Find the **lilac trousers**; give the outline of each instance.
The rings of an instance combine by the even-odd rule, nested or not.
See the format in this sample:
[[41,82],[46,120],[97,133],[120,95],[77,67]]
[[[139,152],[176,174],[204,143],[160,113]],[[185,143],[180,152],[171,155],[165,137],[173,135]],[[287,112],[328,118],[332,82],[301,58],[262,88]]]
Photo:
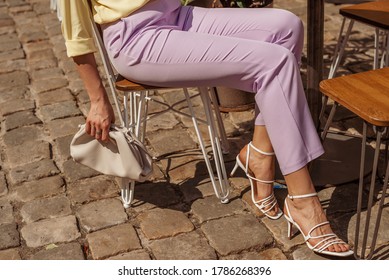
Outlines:
[[300,19],[288,11],[270,8],[252,9],[210,9],[195,7],[182,7],[179,0],[153,0],[126,18],[102,26],[104,41],[111,60],[114,66],[121,75],[136,82],[165,87],[220,86],[225,86],[253,92],[258,110],[256,114],[255,125],[265,125],[284,176],[298,170],[323,153],[323,149],[312,120],[306,100],[300,75],[299,66],[303,44],[303,27]]

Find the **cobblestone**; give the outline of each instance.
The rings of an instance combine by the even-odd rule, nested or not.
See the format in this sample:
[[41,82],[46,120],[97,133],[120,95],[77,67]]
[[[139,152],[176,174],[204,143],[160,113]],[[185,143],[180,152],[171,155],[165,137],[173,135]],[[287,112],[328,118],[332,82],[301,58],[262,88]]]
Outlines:
[[148,183],[137,186],[134,199],[134,206],[135,204],[134,210],[138,212],[142,212],[148,209],[151,209],[157,206],[157,207],[164,208],[170,205],[177,204],[180,200],[179,196],[175,193],[174,189],[166,182],[160,182],[158,183]]
[[81,112],[77,107],[74,101],[65,101],[63,102],[55,103],[50,105],[42,106],[40,112],[42,115],[44,120],[49,121],[53,120],[58,119],[80,115],[81,115]]
[[78,130],[78,125],[85,123],[85,121],[84,117],[79,116],[77,117],[70,117],[70,118],[54,120],[47,123],[48,128],[51,136],[54,139],[65,136],[70,135],[74,135]]
[[95,232],[87,235],[87,238],[93,259],[101,259],[109,257],[124,252],[138,249],[142,248],[138,237],[133,227],[129,224],[123,224],[117,226],[100,231]]
[[208,244],[207,240],[196,231],[192,231],[192,232],[181,234],[174,237],[167,238],[154,241],[149,245],[156,259],[165,260],[213,260],[218,259],[215,250]]
[[215,196],[210,196],[203,199],[196,199],[191,206],[192,211],[194,216],[198,219],[200,223],[210,220],[219,218],[227,216],[231,216],[237,214],[243,214],[244,210],[244,206],[241,200],[231,198],[231,201],[227,204],[222,204],[219,199]]
[[4,202],[0,201],[0,225],[6,224],[10,224],[14,222],[13,209],[12,205],[8,202]]
[[38,126],[34,125],[36,126],[31,126],[18,128],[8,132],[3,136],[3,140],[4,144],[8,147],[11,147],[21,145],[29,141],[35,141],[42,140],[44,135],[42,127]]
[[59,102],[65,101],[69,101],[74,99],[73,96],[68,89],[64,88],[54,90],[41,93],[36,95],[37,105],[41,106],[53,104]]
[[49,159],[45,159],[40,161],[26,164],[21,166],[18,166],[11,170],[9,177],[11,184],[15,185],[27,181],[31,181],[58,174],[59,171],[52,160]]
[[133,251],[125,253],[122,253],[112,257],[108,258],[110,260],[151,260],[150,256],[149,255],[146,251],[142,250],[136,250],[138,251]]
[[172,133],[172,130],[162,130],[157,133],[150,133],[147,137],[151,145],[155,152],[158,156],[160,155],[169,154],[174,152],[183,151],[190,149],[196,148],[196,144],[184,129],[176,128],[178,129],[174,129],[174,133]]
[[28,141],[19,146],[9,147],[5,152],[7,159],[8,166],[12,168],[23,165],[35,162],[46,159],[50,159],[50,143],[43,141]]
[[[13,100],[28,99],[30,94],[29,94],[27,87],[22,86],[20,87],[16,87],[3,89],[1,90],[0,99],[0,103],[8,102],[9,101]],[[3,103],[2,106],[4,105]]]
[[82,250],[80,244],[76,242],[72,242],[72,243],[63,244],[55,247],[51,249],[44,249],[33,255],[31,259],[36,260],[84,260],[85,258]]
[[52,219],[39,221],[34,223],[26,224],[21,230],[21,234],[25,241],[28,247],[38,247],[53,243],[62,242],[68,242],[73,241],[80,237],[80,233],[77,227],[76,218],[73,216],[68,216]]
[[117,225],[123,223],[127,220],[127,216],[121,203],[118,199],[114,198],[115,199],[106,199],[93,202],[83,205],[77,210],[77,216],[79,220],[80,226],[85,232],[91,232],[106,228],[110,226]]
[[234,254],[224,257],[220,259],[227,260],[287,260],[287,258],[283,252],[280,249],[276,248],[271,248],[273,249],[268,249],[264,251],[260,252],[245,252],[238,254]]
[[266,228],[262,225],[251,215],[236,215],[229,217],[223,218],[206,222],[201,227],[211,246],[216,249],[217,252],[223,256],[236,252],[249,249],[255,247],[259,249],[270,245],[273,241],[272,236],[267,232]]
[[192,231],[194,228],[194,226],[184,213],[177,211],[169,209],[153,209],[153,210],[143,213],[139,215],[140,226],[142,231],[148,239],[152,240],[155,239],[160,239],[165,237],[174,236],[180,233]]
[[[66,78],[62,77],[56,77],[58,78],[45,79],[33,81],[31,88],[31,92],[35,94],[38,94],[43,92],[50,91],[62,88],[66,86],[67,86],[68,82]],[[54,62],[52,67],[56,66]],[[36,69],[38,68],[33,68]]]
[[81,179],[88,178],[99,175],[101,175],[100,173],[90,168],[75,162],[72,158],[69,160],[65,161],[63,165],[63,173],[65,173],[66,182],[71,183]]
[[27,100],[14,100],[8,101],[4,103],[1,109],[1,114],[4,116],[17,112],[27,110],[34,109],[35,107],[34,101],[26,99]]
[[32,111],[22,111],[7,116],[4,121],[4,125],[6,130],[11,130],[19,127],[42,123],[40,119],[36,117]]
[[20,245],[19,234],[16,223],[12,223],[8,224],[0,225],[0,250],[6,249],[19,246]]
[[17,249],[10,249],[6,250],[0,251],[0,260],[21,260],[20,254],[19,253]]
[[53,176],[51,177],[43,178],[36,181],[26,182],[12,189],[10,196],[13,200],[20,202],[26,202],[41,198],[50,197],[55,195],[60,194],[65,192],[65,184],[63,180],[60,176]]
[[1,197],[7,194],[8,193],[8,189],[7,184],[4,173],[0,171],[0,197]]
[[46,198],[29,202],[24,204],[20,210],[21,215],[24,223],[29,223],[34,222],[45,219],[49,219],[64,216],[68,216],[73,212],[70,208],[70,203],[68,199],[64,196],[57,196],[59,197]]
[[98,176],[96,177],[90,178],[83,180],[79,180],[75,182],[68,185],[68,189],[67,193],[70,199],[73,204],[82,204],[97,200],[115,197],[118,195],[119,190],[113,181],[106,176]]
[[23,71],[14,71],[14,72],[2,74],[0,76],[0,89],[5,88],[11,88],[19,86],[28,85],[29,81],[29,78],[27,72]]

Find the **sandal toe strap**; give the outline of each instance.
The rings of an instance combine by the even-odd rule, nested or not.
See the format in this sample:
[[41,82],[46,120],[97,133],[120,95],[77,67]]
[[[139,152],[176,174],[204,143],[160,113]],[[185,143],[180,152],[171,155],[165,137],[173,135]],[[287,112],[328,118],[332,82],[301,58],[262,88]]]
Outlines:
[[[276,206],[277,202],[276,198],[275,197],[273,192],[272,194],[265,198],[256,201],[255,202],[253,198],[253,201],[263,213],[265,213],[271,210]],[[268,209],[264,210],[264,209],[268,207],[269,207]]]

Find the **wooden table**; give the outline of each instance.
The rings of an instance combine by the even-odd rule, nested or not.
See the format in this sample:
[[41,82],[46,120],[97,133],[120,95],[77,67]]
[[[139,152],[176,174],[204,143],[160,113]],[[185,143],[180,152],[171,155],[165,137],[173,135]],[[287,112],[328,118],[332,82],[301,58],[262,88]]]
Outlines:
[[323,41],[324,33],[324,0],[307,0],[307,51],[307,98],[310,110],[316,127],[319,128],[319,116],[322,102],[321,100],[322,96],[319,90],[319,83],[322,79],[323,75],[323,49],[324,39]]

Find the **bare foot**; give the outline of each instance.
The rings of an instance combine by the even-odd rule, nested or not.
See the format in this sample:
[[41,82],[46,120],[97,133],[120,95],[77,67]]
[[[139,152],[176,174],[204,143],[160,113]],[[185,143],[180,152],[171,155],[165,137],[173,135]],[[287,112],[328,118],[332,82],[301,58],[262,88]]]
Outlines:
[[[249,170],[249,174],[254,177],[261,180],[266,181],[274,181],[275,165],[275,157],[261,154],[250,147],[249,164],[248,162]],[[259,201],[263,199],[268,198],[273,192],[273,184],[269,183],[264,183],[256,181],[253,181],[254,187],[254,192],[253,196],[255,201]],[[278,203],[274,205],[270,204],[264,208],[264,211],[269,210],[265,213],[271,216],[275,216],[279,213],[279,208]],[[239,152],[239,158],[244,165],[246,165],[246,156],[248,145],[247,145]]]
[[[287,198],[287,204],[291,215],[293,220],[298,224],[302,231],[305,237],[313,227],[319,224],[327,221],[326,216],[322,208],[319,200],[317,196],[313,196],[315,197],[299,198],[293,199]],[[328,223],[317,228],[310,233],[312,237],[334,233]],[[350,249],[348,244],[342,241],[340,244],[334,244],[329,246],[326,250],[333,252],[346,252]],[[323,240],[328,237],[324,237],[322,238],[312,238],[307,241],[313,246],[314,246]],[[333,237],[327,241],[322,242],[322,244],[318,245],[318,248],[325,244],[325,243],[329,243],[337,239],[337,237]],[[286,206],[284,206],[284,211],[285,215],[289,215],[288,211],[286,210]]]

